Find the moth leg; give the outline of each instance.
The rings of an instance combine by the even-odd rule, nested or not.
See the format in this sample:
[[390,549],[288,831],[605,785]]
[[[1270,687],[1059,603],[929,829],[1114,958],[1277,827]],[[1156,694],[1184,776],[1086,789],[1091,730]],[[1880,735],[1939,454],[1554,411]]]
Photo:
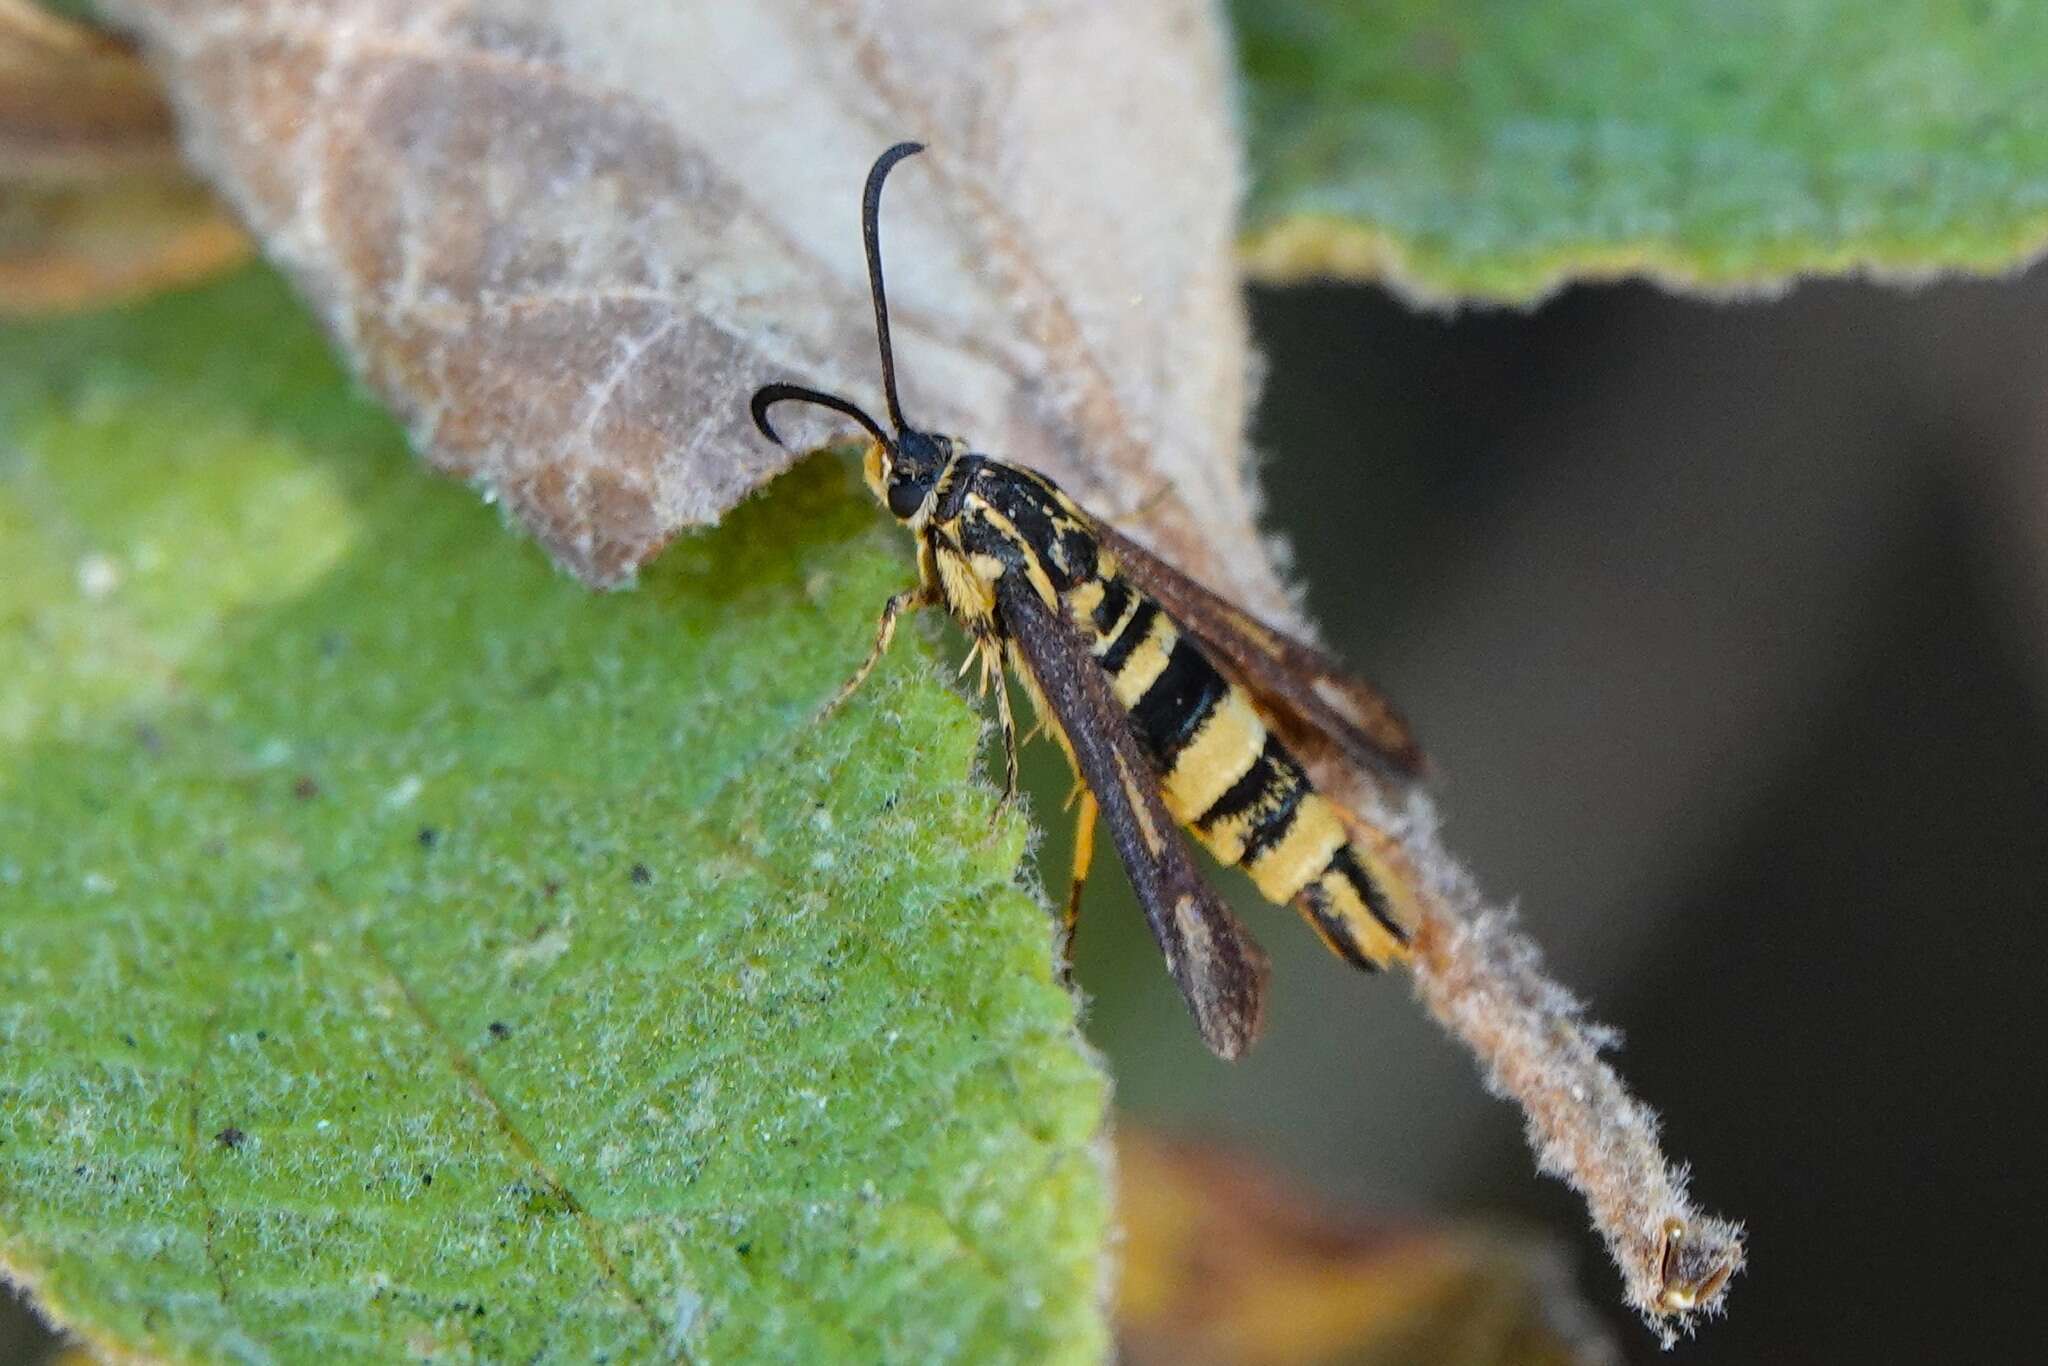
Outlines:
[[1078,925],[1082,896],[1093,857],[1098,808],[1094,794],[1082,785],[1076,822],[1070,888],[1063,912],[1060,944],[1062,973],[1070,976],[1073,940]]
[[846,681],[824,709],[823,716],[829,717],[854,695],[886,653],[891,643],[899,617],[904,613],[929,605],[935,600],[929,583],[921,583],[917,587],[894,594],[887,601],[880,617],[874,642],[868,655],[856,672]]
[[991,640],[977,643],[984,661],[984,679],[992,675],[1005,754],[1005,780],[1003,796],[992,818],[996,818],[1015,801],[1019,790],[1020,763],[1019,759],[1020,739],[1012,707],[1008,680],[1003,669],[1000,646]]

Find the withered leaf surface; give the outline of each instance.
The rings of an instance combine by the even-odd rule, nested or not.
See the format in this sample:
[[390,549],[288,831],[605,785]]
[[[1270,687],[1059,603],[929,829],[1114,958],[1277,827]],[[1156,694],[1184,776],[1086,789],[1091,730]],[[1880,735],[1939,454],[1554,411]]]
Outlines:
[[85,308],[205,277],[246,258],[248,242],[178,161],[170,117],[151,74],[129,48],[86,24],[58,15],[29,0],[0,0],[0,319]]
[[169,113],[143,64],[122,45],[87,25],[46,10],[32,0],[0,0],[0,174],[11,180],[38,176],[50,180],[72,180],[91,170],[105,176],[123,171],[163,171],[175,168]]
[[[931,146],[893,180],[883,221],[906,406],[914,422],[967,435],[979,449],[1040,467],[1201,576],[1274,611],[1282,605],[1257,535],[1241,446],[1248,387],[1244,324],[1231,248],[1240,173],[1227,104],[1227,52],[1215,9],[1199,0],[985,7],[926,0],[657,5],[628,0],[109,0],[106,9],[140,36],[173,93],[189,151],[301,285],[373,387],[401,414],[428,460],[501,498],[565,566],[593,584],[621,582],[680,529],[713,521],[791,460],[751,431],[744,399],[762,381],[791,378],[876,402],[878,383],[857,226],[858,186],[876,152],[903,137]],[[822,440],[833,427],[791,412],[795,444]]]
[[1614,1366],[1620,1357],[1574,1289],[1570,1266],[1558,1248],[1509,1231],[1344,1210],[1286,1183],[1245,1156],[1195,1146],[1127,1127],[1118,1134],[1119,1203],[1125,1238],[1116,1306],[1120,1359],[1131,1365],[1306,1366],[1340,1362],[1368,1366],[1454,1361],[1472,1366]]

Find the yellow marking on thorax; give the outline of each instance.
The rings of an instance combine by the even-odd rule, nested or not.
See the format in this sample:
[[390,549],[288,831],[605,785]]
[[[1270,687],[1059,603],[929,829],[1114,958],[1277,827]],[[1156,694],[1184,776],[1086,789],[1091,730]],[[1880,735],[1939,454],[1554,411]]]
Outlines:
[[1264,850],[1246,869],[1262,894],[1275,903],[1287,903],[1309,882],[1325,869],[1332,854],[1348,840],[1346,831],[1329,802],[1312,791],[1303,794],[1284,837]]
[[[1120,704],[1127,710],[1134,707],[1165,668],[1174,645],[1178,639],[1178,629],[1168,614],[1162,610],[1155,613],[1146,638],[1132,651],[1112,681],[1113,690]],[[1133,594],[1134,609],[1140,595]]]
[[1242,689],[1233,685],[1217,704],[1190,744],[1178,756],[1162,787],[1167,808],[1183,823],[1194,821],[1251,769],[1262,751],[1266,737],[1266,727]]
[[939,547],[934,554],[939,580],[948,608],[963,625],[983,624],[993,618],[995,606],[992,577],[988,575],[987,566],[977,566],[968,555],[949,547]]
[[1007,516],[978,495],[970,495],[967,500],[967,510],[962,516],[978,515],[1001,536],[1023,552],[1024,568],[1028,580],[1047,607],[1058,608],[1058,596],[1040,558],[1040,549],[1026,540]]

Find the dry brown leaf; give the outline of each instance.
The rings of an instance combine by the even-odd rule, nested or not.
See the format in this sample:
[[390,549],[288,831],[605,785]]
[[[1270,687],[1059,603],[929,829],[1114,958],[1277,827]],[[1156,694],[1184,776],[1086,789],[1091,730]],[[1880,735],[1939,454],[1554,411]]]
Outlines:
[[1281,1184],[1247,1159],[1126,1130],[1118,1136],[1121,1216],[1126,1238],[1116,1314],[1124,1360],[1134,1363],[1235,1363],[1282,1366],[1321,1362],[1519,1364],[1612,1362],[1617,1355],[1573,1290],[1568,1269],[1556,1248],[1494,1231],[1336,1212]]
[[248,259],[252,246],[208,191],[178,177],[137,176],[109,183],[62,187],[0,183],[0,317],[24,317],[83,310],[208,278]]
[[12,180],[39,176],[68,181],[88,172],[165,171],[177,168],[169,111],[149,70],[126,45],[90,27],[43,10],[29,0],[0,0],[0,175]]
[[45,12],[24,0],[0,0],[0,316],[20,316],[81,308],[204,277],[246,259],[250,245],[211,194],[185,173],[176,155],[169,112],[152,75],[131,50],[95,29]]
[[[744,400],[760,382],[787,378],[874,400],[879,386],[855,212],[861,178],[878,150],[908,136],[932,148],[893,179],[883,222],[907,411],[915,422],[968,435],[980,449],[1041,468],[1196,571],[1275,611],[1284,604],[1263,552],[1242,457],[1249,365],[1232,243],[1240,174],[1227,97],[1227,51],[1214,7],[1196,0],[972,7],[941,0],[664,6],[632,0],[111,0],[159,64],[181,112],[187,147],[294,277],[432,462],[501,498],[563,564],[594,584],[621,582],[682,528],[712,521],[791,460],[752,431]],[[791,425],[799,446],[831,429],[809,417]]]

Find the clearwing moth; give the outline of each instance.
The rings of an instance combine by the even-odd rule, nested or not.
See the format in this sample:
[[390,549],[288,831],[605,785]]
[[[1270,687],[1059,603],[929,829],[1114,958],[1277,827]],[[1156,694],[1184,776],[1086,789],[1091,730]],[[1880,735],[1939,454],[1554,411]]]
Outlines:
[[889,170],[923,146],[901,142],[874,162],[863,191],[862,226],[890,431],[848,399],[788,383],[765,384],[750,403],[759,431],[779,444],[768,409],[790,399],[820,405],[852,419],[869,435],[863,466],[867,486],[916,537],[919,583],[886,602],[870,654],[832,704],[853,694],[885,652],[904,611],[941,604],[969,636],[985,690],[993,678],[1006,756],[1005,801],[1016,793],[1018,735],[1004,681],[1006,667],[1020,676],[1047,730],[1062,744],[1080,780],[1077,838],[1065,927],[1073,931],[1098,819],[1106,822],[1154,935],[1208,1047],[1224,1059],[1242,1055],[1260,1031],[1266,956],[1198,871],[1175,825],[1187,828],[1224,865],[1242,867],[1269,901],[1292,904],[1337,955],[1366,970],[1404,959],[1420,916],[1406,880],[1365,837],[1363,824],[1316,787],[1299,755],[1330,758],[1400,780],[1418,774],[1422,756],[1404,723],[1377,690],[1344,675],[1329,657],[1264,625],[1081,509],[1044,475],[973,452],[962,439],[910,427],[899,406],[879,245],[879,199]]

